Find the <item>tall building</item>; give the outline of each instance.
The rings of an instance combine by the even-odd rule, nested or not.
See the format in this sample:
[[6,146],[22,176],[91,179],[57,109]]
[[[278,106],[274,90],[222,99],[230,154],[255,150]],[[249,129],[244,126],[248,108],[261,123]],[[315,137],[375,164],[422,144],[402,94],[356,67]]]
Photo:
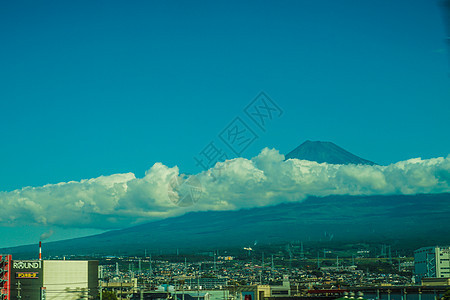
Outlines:
[[10,255],[0,256],[0,287],[1,289],[0,300],[20,299],[37,300],[63,300],[95,298],[98,294],[98,261],[47,260],[12,260]]
[[10,281],[11,275],[10,273],[12,256],[10,255],[0,255],[0,299],[3,300],[10,300],[10,287],[11,283]]
[[434,246],[436,247],[424,247],[419,249],[415,251],[414,255],[415,277],[417,282],[421,281],[422,278],[445,278],[450,277],[450,246],[442,247]]

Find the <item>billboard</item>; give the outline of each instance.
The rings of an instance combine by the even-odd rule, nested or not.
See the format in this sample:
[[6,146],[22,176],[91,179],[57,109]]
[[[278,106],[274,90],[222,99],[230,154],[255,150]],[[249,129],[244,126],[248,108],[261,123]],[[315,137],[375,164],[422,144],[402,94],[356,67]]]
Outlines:
[[39,272],[16,272],[15,275],[16,277],[14,278],[19,279],[24,279],[28,278],[31,279],[35,279],[39,278]]
[[18,299],[19,295],[22,299],[37,300],[41,300],[41,289],[43,285],[43,262],[39,260],[13,260],[11,266],[11,299]]

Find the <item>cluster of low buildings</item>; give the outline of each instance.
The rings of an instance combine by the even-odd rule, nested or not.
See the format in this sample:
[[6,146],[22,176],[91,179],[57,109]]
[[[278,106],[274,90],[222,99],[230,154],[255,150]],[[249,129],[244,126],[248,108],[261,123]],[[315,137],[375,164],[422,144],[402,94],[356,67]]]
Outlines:
[[36,300],[71,299],[99,299],[104,290],[113,293],[120,299],[152,299],[195,300],[297,300],[306,298],[312,300],[332,300],[340,297],[357,299],[358,292],[364,292],[367,299],[398,300],[406,300],[413,295],[420,300],[437,300],[446,288],[450,288],[450,247],[427,247],[415,250],[414,261],[404,261],[399,267],[409,268],[409,272],[384,273],[360,269],[353,264],[338,263],[334,266],[327,265],[288,267],[259,261],[254,263],[251,259],[239,260],[231,256],[214,258],[214,261],[192,262],[171,262],[159,260],[153,260],[149,257],[140,258],[120,257],[101,258],[101,264],[96,260],[14,260],[11,255],[0,255],[0,278],[1,300],[23,299]]

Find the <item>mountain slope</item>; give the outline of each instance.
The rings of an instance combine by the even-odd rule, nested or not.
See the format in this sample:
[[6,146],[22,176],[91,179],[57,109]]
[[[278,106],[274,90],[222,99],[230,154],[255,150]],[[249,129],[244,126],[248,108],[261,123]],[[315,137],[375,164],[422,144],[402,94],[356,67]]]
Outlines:
[[[148,223],[137,226],[82,238],[46,243],[44,247],[47,254],[133,254],[147,250],[168,250],[179,249],[186,250],[213,249],[251,245],[257,240],[262,244],[280,243],[293,240],[307,240],[316,241],[331,239],[343,241],[354,241],[369,240],[384,243],[386,239],[403,240],[418,246],[429,244],[450,243],[450,228],[448,224],[450,213],[450,193],[440,194],[363,196],[347,196],[309,197],[305,201],[281,204],[274,206],[248,209],[236,211],[213,211],[189,213],[181,216]],[[356,156],[330,142],[319,142],[307,141],[286,155],[286,159],[296,158],[335,164],[366,164],[373,165],[374,163]],[[14,248],[0,249],[0,253],[12,253],[24,257],[35,257],[36,245],[29,245]]]
[[304,160],[315,161],[320,163],[341,164],[360,164],[375,165],[375,163],[356,156],[331,142],[313,141],[308,140],[290,152],[285,156],[287,160],[288,159],[295,158]]
[[[44,244],[45,254],[87,254],[91,253],[104,254],[130,254],[141,253],[143,249],[156,250],[169,250],[178,249],[188,251],[234,247],[251,246],[257,239],[259,244],[271,244],[295,240],[314,241],[332,239],[338,241],[356,241],[367,240],[383,242],[387,239],[406,240],[415,243],[443,243],[450,242],[450,229],[447,224],[450,213],[450,194],[437,194],[435,195],[381,196],[332,196],[321,198],[312,197],[302,202],[236,211],[217,211],[189,213],[185,215],[93,236]],[[22,254],[23,258],[38,250],[35,245],[0,250],[4,253]]]

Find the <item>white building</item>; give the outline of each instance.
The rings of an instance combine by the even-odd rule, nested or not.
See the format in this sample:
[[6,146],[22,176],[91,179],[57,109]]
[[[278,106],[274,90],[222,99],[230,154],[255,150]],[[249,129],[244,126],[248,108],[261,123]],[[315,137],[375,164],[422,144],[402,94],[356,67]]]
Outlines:
[[6,279],[9,283],[8,299],[51,300],[63,300],[92,299],[98,295],[98,261],[53,260],[12,260],[8,267],[8,276]]
[[423,278],[446,278],[450,277],[450,246],[442,247],[434,246],[436,247],[424,247],[419,249],[415,251],[414,256],[414,262],[415,270],[416,282],[418,282]]
[[98,292],[97,288],[98,282],[98,261],[87,261],[53,260],[43,260],[43,286],[46,291],[46,300],[59,299],[79,299],[80,297],[97,296]]

